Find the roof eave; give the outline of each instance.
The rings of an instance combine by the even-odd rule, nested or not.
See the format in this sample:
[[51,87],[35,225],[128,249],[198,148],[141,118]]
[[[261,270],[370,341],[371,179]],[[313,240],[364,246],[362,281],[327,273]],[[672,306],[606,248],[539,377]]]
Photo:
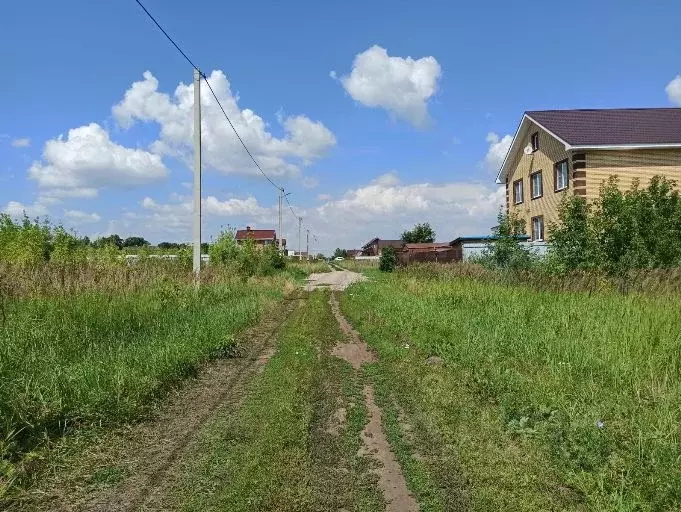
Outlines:
[[509,162],[509,157],[517,151],[516,144],[519,134],[522,130],[526,120],[531,121],[558,141],[564,144],[566,151],[572,149],[572,146],[567,142],[526,113],[525,112],[517,129],[510,147],[505,157],[496,179],[497,184],[504,184],[504,179],[508,173],[507,165]]
[[649,143],[647,144],[593,144],[571,145],[570,144],[569,149],[574,150],[617,150],[640,149],[650,149],[681,148],[681,143]]

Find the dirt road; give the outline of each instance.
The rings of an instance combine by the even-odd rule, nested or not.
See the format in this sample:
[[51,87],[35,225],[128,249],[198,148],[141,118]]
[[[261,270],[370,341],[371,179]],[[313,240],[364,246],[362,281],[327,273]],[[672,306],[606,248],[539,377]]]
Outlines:
[[342,314],[337,297],[348,285],[366,278],[348,270],[311,275],[303,291],[285,301],[259,324],[241,336],[239,342],[245,351],[238,357],[209,363],[196,380],[187,382],[179,391],[163,402],[150,420],[112,432],[62,458],[60,466],[17,503],[16,510],[113,511],[190,510],[283,511],[356,510],[407,512],[419,510],[419,504],[410,489],[386,431],[385,414],[365,369],[379,363],[376,355],[357,334]]
[[308,278],[305,287],[305,291],[311,291],[322,288],[328,288],[334,291],[342,291],[344,290],[353,283],[366,280],[365,276],[358,273],[345,270],[337,270],[333,267],[333,271],[325,273],[311,274]]

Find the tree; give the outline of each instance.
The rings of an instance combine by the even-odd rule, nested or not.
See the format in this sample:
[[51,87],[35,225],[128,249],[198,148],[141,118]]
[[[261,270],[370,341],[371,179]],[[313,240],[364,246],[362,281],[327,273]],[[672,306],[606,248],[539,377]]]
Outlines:
[[498,215],[498,225],[492,229],[493,236],[493,240],[488,246],[481,259],[482,263],[498,268],[514,270],[521,270],[529,268],[533,262],[532,255],[528,249],[522,246],[520,242],[525,238],[525,221],[521,219],[514,213],[507,215],[501,210]]
[[137,236],[133,236],[125,239],[122,243],[122,247],[142,247],[150,245],[149,242],[142,237]]
[[336,248],[333,255],[333,258],[339,257],[346,258],[347,256],[347,250],[338,248]]
[[119,249],[123,247],[123,241],[120,236],[116,234],[113,234],[106,237],[101,237],[93,242],[93,246],[97,248],[101,248],[107,246],[114,246]]
[[379,270],[386,272],[392,272],[396,266],[397,260],[396,250],[392,247],[387,247],[382,250],[379,262]]
[[182,248],[185,244],[174,243],[176,242],[161,242],[156,246],[160,249],[178,249]]
[[208,252],[211,265],[225,264],[231,261],[235,261],[239,252],[239,248],[236,242],[234,231],[230,229],[226,229],[219,233],[215,241],[209,247]]
[[428,222],[424,222],[423,224],[416,224],[411,231],[405,231],[402,235],[401,239],[406,244],[427,244],[435,242],[435,233]]
[[559,267],[554,269],[561,272],[580,269],[581,270],[591,269],[599,266],[602,257],[592,220],[592,205],[588,204],[585,197],[565,195],[559,207],[559,224],[550,224],[551,236],[550,254],[553,263]]
[[617,177],[613,176],[601,185],[599,196],[590,207],[583,198],[569,198],[562,203],[559,213],[560,224],[552,228],[552,247],[551,254],[558,266],[566,270],[599,268],[611,274],[621,274],[633,269],[674,267],[681,265],[681,198],[675,187],[676,183],[661,176],[653,176],[647,188],[642,188],[636,179],[630,189],[624,192],[619,188]]

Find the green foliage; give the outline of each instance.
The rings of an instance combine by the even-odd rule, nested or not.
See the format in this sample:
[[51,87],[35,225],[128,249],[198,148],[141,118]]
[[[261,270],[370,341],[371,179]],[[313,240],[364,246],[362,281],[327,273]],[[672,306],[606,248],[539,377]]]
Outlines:
[[570,196],[566,194],[563,199],[559,208],[559,224],[550,226],[551,238],[551,249],[549,254],[552,265],[557,271],[561,273],[567,270],[590,270],[598,267],[602,259],[595,229],[590,220],[592,213],[592,206],[586,202],[585,198],[578,196]]
[[239,251],[239,247],[235,239],[235,233],[233,229],[228,228],[221,231],[214,242],[209,247],[208,252],[211,264],[222,265],[236,261]]
[[525,238],[525,221],[518,218],[516,214],[512,213],[508,215],[500,211],[497,218],[498,224],[493,229],[494,240],[490,243],[479,260],[481,264],[494,268],[516,271],[526,270],[532,267],[535,259],[531,252],[520,244]]
[[39,219],[31,220],[25,214],[21,222],[14,222],[9,215],[2,213],[0,217],[0,260],[9,261],[23,265],[37,265],[49,259],[51,236],[51,230],[47,221],[41,223]]
[[[509,286],[433,274],[428,278],[418,266],[376,276],[374,282],[357,284],[343,298],[343,307],[369,344],[378,349],[382,367],[419,351],[413,365],[433,354],[443,358],[443,366],[434,372],[422,368],[414,382],[426,384],[422,393],[416,393],[416,410],[435,405],[442,414],[427,417],[436,425],[438,435],[445,432],[462,445],[457,456],[465,476],[473,478],[469,488],[474,498],[486,490],[496,493],[532,482],[531,489],[572,489],[581,506],[534,506],[528,510],[677,510],[681,499],[681,443],[679,438],[681,373],[678,354],[681,298],[675,295],[664,299],[612,293],[550,292],[527,288],[517,283]],[[489,437],[476,440],[478,425],[467,412],[492,407],[486,417]],[[524,465],[523,460],[540,460],[546,469],[534,481]],[[457,403],[456,388],[473,390],[472,402]],[[473,504],[471,510],[505,509],[500,499],[496,508],[488,502]],[[457,387],[440,391],[439,384],[448,377]],[[516,460],[498,459],[500,449]]]
[[59,226],[53,230],[52,239],[52,251],[50,255],[50,261],[54,263],[65,264],[70,264],[83,263],[87,261],[88,251],[87,243],[82,239],[78,238],[72,234],[67,232],[63,227]]
[[346,258],[347,256],[347,250],[338,248],[336,248],[333,255],[333,258],[339,257]]
[[420,223],[415,225],[415,226],[412,230],[403,232],[400,239],[405,243],[431,243],[435,241],[435,233],[429,223]]
[[617,177],[612,177],[601,186],[598,198],[591,207],[581,198],[566,198],[561,204],[559,215],[560,223],[552,228],[551,241],[552,256],[559,270],[599,269],[611,274],[623,274],[633,269],[667,268],[681,266],[681,200],[675,187],[676,183],[661,176],[654,176],[647,188],[641,189],[637,180],[629,191],[623,192],[618,188]]
[[392,272],[397,264],[397,257],[395,249],[392,247],[387,247],[382,250],[379,262],[379,269],[384,272]]
[[160,249],[177,249],[181,248],[186,244],[182,244],[173,242],[161,242],[156,246]]
[[123,246],[123,241],[121,237],[117,234],[113,234],[106,237],[101,237],[94,241],[93,244],[94,247],[99,248],[105,247],[109,245],[115,246],[117,249],[121,249]]
[[11,467],[3,469],[4,463],[77,425],[117,423],[138,417],[156,396],[181,379],[193,373],[201,361],[215,356],[216,350],[224,349],[233,335],[258,317],[269,296],[277,293],[276,282],[229,280],[202,287],[198,294],[189,281],[169,273],[136,291],[126,293],[97,289],[94,281],[90,292],[48,297],[17,298],[5,308],[6,321],[0,325],[0,374],[2,378],[0,389],[0,503],[2,498],[3,472],[8,473]]
[[122,241],[121,247],[142,247],[150,245],[149,242],[142,237],[137,236],[129,237]]

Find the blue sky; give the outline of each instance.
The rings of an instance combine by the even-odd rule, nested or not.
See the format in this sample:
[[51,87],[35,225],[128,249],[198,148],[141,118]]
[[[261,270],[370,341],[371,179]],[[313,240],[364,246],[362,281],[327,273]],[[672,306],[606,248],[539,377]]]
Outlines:
[[[327,252],[337,246],[355,248],[373,236],[392,238],[417,221],[431,221],[441,240],[489,231],[502,196],[492,180],[524,110],[559,108],[651,107],[681,104],[681,40],[678,36],[680,2],[548,2],[520,7],[511,2],[477,2],[459,8],[455,2],[194,2],[146,0],[145,4],[208,76],[254,154],[276,181],[292,192],[291,200],[317,238],[316,248]],[[141,234],[154,242],[190,239],[191,113],[191,69],[133,1],[106,2],[25,0],[1,6],[0,41],[3,75],[0,85],[0,208],[13,214],[45,215],[88,236],[117,232],[124,236]],[[222,225],[276,227],[276,191],[257,174],[204,89],[204,238],[214,235]],[[289,240],[297,238],[293,216],[288,212],[284,231]]]

